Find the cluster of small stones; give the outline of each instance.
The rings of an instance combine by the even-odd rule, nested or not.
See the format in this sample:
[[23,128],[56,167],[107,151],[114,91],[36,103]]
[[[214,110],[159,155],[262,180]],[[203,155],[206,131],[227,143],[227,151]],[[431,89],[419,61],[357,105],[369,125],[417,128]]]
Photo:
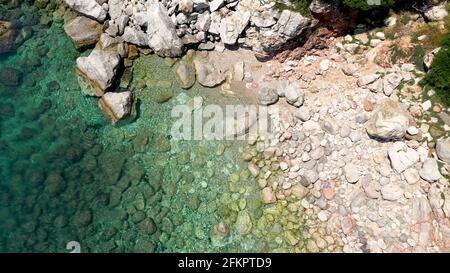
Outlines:
[[[256,141],[248,141],[249,147],[244,149],[241,155],[242,159],[248,162],[248,169],[261,190],[260,197],[264,205],[261,209],[263,215],[258,221],[257,229],[254,234],[268,241],[275,240],[280,246],[273,251],[279,251],[283,243],[288,251],[297,252],[332,252],[339,251],[339,246],[334,239],[327,231],[327,227],[325,222],[321,220],[324,216],[318,206],[312,206],[315,200],[313,196],[313,190],[306,187],[301,182],[295,181],[292,174],[287,180],[284,174],[288,171],[289,167],[284,158],[283,150],[276,147],[270,139],[262,136]],[[273,230],[266,228],[273,224],[280,225],[278,234],[274,237],[270,234]],[[300,165],[290,167],[292,173],[300,170]],[[322,200],[321,205],[326,207],[326,201]]]
[[[307,56],[298,61],[288,61],[266,76],[267,85],[281,86],[278,81],[288,79],[293,81],[305,96],[305,103],[298,105],[281,103],[281,97],[286,89],[273,90],[261,89],[259,93],[259,103],[273,109],[280,108],[280,125],[264,143],[258,143],[256,150],[265,156],[264,160],[256,160],[251,148],[243,153],[243,158],[249,161],[248,167],[262,190],[262,197],[269,210],[281,202],[307,219],[301,238],[293,239],[289,233],[283,238],[295,246],[301,245],[300,241],[307,238],[307,251],[382,252],[429,252],[442,251],[450,247],[450,195],[448,187],[449,164],[448,156],[449,142],[448,110],[428,100],[420,102],[421,89],[418,85],[421,75],[414,65],[407,63],[384,68],[376,64],[368,52],[379,52],[387,44],[383,32],[371,34],[377,38],[377,42],[363,41],[367,34],[338,38],[331,43],[330,50]],[[406,99],[412,90],[415,95],[415,100]],[[347,47],[352,44],[359,46],[357,51]],[[278,173],[277,179],[270,180],[274,173]],[[292,194],[298,198],[290,202]]]

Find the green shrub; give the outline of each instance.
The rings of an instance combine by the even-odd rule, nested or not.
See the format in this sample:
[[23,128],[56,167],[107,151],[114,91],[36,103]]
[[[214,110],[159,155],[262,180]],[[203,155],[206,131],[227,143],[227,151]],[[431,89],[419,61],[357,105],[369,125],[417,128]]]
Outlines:
[[382,7],[390,7],[394,4],[396,0],[342,0],[343,3],[348,7],[353,9],[362,10],[366,11],[369,10]]
[[308,14],[310,13],[309,6],[311,1],[309,0],[292,0],[292,2],[296,11],[300,12],[302,14]]
[[303,15],[310,15],[309,4],[310,6],[311,0],[291,0],[292,6],[289,6],[283,3],[278,2],[274,3],[276,4],[272,7],[279,10],[283,10],[288,9],[301,13]]
[[427,73],[422,82],[423,85],[431,87],[435,90],[441,102],[447,106],[450,106],[450,33],[448,33],[444,39],[441,45],[441,49],[436,55],[431,66],[431,70]]
[[412,19],[410,15],[408,14],[403,14],[400,18],[400,22],[404,25],[408,24]]
[[286,4],[278,2],[276,2],[273,7],[274,9],[282,11],[282,10],[289,9],[289,5],[288,7]]
[[421,71],[424,71],[423,59],[425,55],[425,49],[420,45],[415,45],[411,48],[408,48],[406,51],[402,49],[397,45],[393,45],[390,47],[392,54],[392,60],[391,58],[392,63],[396,64],[403,63],[411,63],[415,64],[416,68]]

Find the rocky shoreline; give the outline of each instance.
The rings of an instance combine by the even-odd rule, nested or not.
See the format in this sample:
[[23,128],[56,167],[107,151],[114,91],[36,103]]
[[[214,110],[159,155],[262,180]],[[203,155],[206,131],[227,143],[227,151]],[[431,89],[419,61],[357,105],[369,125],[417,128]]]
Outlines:
[[[162,57],[180,57],[188,47],[194,47],[200,50],[214,50],[223,51],[227,47],[239,46],[265,55],[280,51],[287,43],[310,32],[315,21],[287,9],[279,11],[272,8],[273,4],[262,4],[258,1],[251,0],[239,1],[180,1],[145,1],[141,2],[125,1],[106,1],[99,3],[93,0],[76,0],[64,2],[77,13],[69,16],[64,30],[73,41],[76,48],[81,49],[95,45],[95,49],[88,56],[77,59],[77,71],[80,77],[80,83],[86,95],[102,97],[105,92],[109,91],[120,73],[122,66],[129,67],[133,61],[129,57],[130,51],[136,51],[135,47],[146,48]],[[225,81],[224,77],[214,66],[196,58],[189,64],[181,62],[177,67],[178,78],[189,87],[190,77],[196,74],[197,79],[203,86],[214,87]]]

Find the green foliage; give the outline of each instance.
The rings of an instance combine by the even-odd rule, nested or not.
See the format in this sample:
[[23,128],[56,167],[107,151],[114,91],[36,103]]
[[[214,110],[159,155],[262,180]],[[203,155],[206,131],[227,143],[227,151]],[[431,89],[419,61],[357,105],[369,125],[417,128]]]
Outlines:
[[[428,24],[429,27],[421,30],[430,38],[426,39],[427,50],[431,50],[437,47],[441,47],[440,51],[436,55],[433,60],[430,71],[425,76],[421,83],[426,88],[433,88],[442,104],[450,108],[450,16],[448,16],[445,25],[445,33],[435,25]],[[450,4],[447,4],[447,10],[450,11]]]
[[425,70],[424,69],[423,64],[423,59],[425,55],[425,49],[420,45],[414,45],[414,47],[410,49],[406,50],[406,51],[398,47],[398,45],[393,45],[392,47],[391,45],[392,58],[392,62],[395,63],[402,63],[409,62],[415,64],[417,69],[421,71]]
[[303,15],[310,15],[309,5],[310,5],[311,0],[291,0],[292,6],[289,6],[283,3],[278,2],[272,7],[275,9],[279,10],[283,10],[287,9],[295,11],[300,13]]
[[289,9],[289,5],[288,7],[286,4],[278,2],[277,1],[273,7],[274,9],[282,11],[282,10]]
[[310,13],[309,6],[311,1],[309,0],[292,0],[292,2],[296,11],[300,12],[300,13],[305,15]]
[[403,14],[400,18],[400,22],[404,25],[408,24],[412,19],[410,15],[408,14]]
[[[394,4],[396,0],[343,0],[341,1],[348,7],[354,9],[368,11],[366,10],[371,10],[377,8],[383,8],[390,7]],[[377,5],[378,1],[380,2],[380,5]]]
[[435,57],[431,66],[431,69],[428,73],[423,79],[422,84],[432,87],[436,92],[442,103],[446,105],[446,106],[450,106],[450,33],[448,33],[444,39],[441,45],[441,49]]
[[421,71],[425,70],[424,69],[423,60],[425,55],[425,51],[423,47],[419,45],[417,46],[415,46],[412,53],[410,57],[410,61],[415,64],[417,69]]
[[[418,43],[422,43],[427,50],[431,50],[439,46],[442,42],[447,33],[450,28],[450,17],[448,15],[445,28],[442,28],[440,24],[434,22],[425,24],[416,31],[412,36],[412,42]],[[426,39],[422,41],[418,41],[418,37],[426,34]],[[449,11],[450,13],[450,8]]]

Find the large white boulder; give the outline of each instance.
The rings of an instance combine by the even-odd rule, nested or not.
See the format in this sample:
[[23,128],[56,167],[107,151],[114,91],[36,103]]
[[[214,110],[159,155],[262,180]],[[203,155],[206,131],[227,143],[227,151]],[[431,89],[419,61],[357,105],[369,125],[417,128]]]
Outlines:
[[157,2],[149,1],[147,4],[147,33],[149,38],[149,42],[148,46],[154,50],[158,55],[166,57],[175,57],[181,55],[183,50],[183,44],[181,40],[177,35],[175,25],[167,14],[167,10],[161,3]]
[[108,92],[103,95],[99,101],[99,106],[102,110],[106,117],[108,117],[111,121],[114,124],[130,115],[132,110],[133,102],[134,99],[132,93],[128,91],[124,92]]
[[85,94],[91,96],[102,96],[105,92],[113,83],[120,65],[121,60],[119,55],[112,51],[106,51],[98,49],[94,49],[88,57],[79,57],[77,60],[77,72],[80,85]]
[[437,160],[434,158],[427,158],[424,163],[421,170],[419,172],[420,176],[425,180],[431,183],[432,183],[440,179],[441,175],[439,171],[439,166],[438,168]]
[[366,125],[366,130],[369,135],[375,138],[385,140],[389,140],[402,139],[404,136],[408,127],[409,121],[409,115],[400,107],[399,103],[390,99],[386,99],[376,107],[371,117],[368,121]]
[[312,21],[308,18],[303,16],[299,13],[291,11],[287,9],[283,10],[278,21],[278,32],[285,35],[290,37],[294,37],[301,33],[303,29],[309,26],[311,22]]
[[224,44],[234,45],[239,37],[249,23],[250,22],[251,12],[249,11],[242,11],[240,10],[235,12],[231,15],[226,17],[221,20],[220,28],[219,30],[221,39]]
[[195,59],[193,62],[195,68],[197,80],[202,86],[209,87],[214,87],[219,85],[225,81],[225,77],[221,70],[218,68],[213,64],[209,62],[206,61],[208,60]]
[[100,22],[104,22],[106,18],[107,14],[107,11],[95,0],[65,0],[66,4],[71,8],[77,12],[84,15],[94,19]]
[[126,26],[124,29],[124,32],[122,36],[122,39],[127,42],[138,46],[148,46],[149,42],[149,38],[147,34],[144,32],[140,30],[133,27]]
[[73,42],[76,49],[82,49],[96,44],[99,40],[102,33],[102,25],[95,20],[83,16],[79,16],[74,19],[68,22],[64,27],[66,34],[70,37]]

